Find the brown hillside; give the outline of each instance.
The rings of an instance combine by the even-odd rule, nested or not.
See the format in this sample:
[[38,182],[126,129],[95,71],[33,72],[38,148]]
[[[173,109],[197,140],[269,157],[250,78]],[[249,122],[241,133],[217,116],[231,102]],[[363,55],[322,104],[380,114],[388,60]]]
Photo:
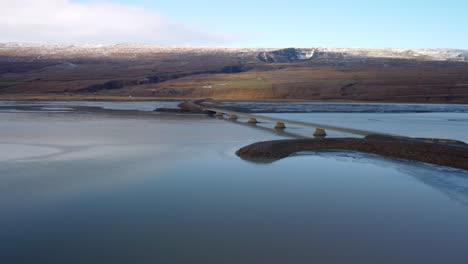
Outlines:
[[16,54],[0,54],[0,97],[43,95],[53,96],[74,95],[163,98],[167,97],[241,99],[290,99],[313,100],[344,100],[410,102],[468,103],[468,63],[464,61],[444,61],[424,60],[420,58],[346,58],[342,56],[312,57],[306,60],[292,59],[279,52],[282,62],[262,60],[253,52],[240,53],[236,51],[202,52],[184,52],[160,51],[140,54],[113,54],[104,56],[91,54],[85,55],[36,56]]

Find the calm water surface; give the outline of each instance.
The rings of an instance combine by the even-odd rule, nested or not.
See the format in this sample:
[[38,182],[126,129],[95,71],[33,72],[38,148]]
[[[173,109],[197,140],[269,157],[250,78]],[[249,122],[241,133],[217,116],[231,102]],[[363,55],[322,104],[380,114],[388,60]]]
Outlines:
[[[349,152],[324,152],[304,153],[269,164],[256,164],[239,159],[234,153],[239,148],[256,141],[286,138],[284,134],[208,117],[150,113],[64,111],[45,110],[32,112],[0,112],[0,263],[468,263],[468,173],[464,171]],[[422,123],[440,116],[421,116]]]
[[[352,128],[368,130],[377,132],[394,134],[413,137],[441,138],[456,139],[468,143],[468,113],[458,113],[437,112],[433,113],[274,113],[260,114],[264,115],[286,119],[338,126]],[[299,127],[291,127],[288,131],[310,136],[313,131],[306,130]],[[330,136],[338,136],[342,137],[351,135],[328,131]]]

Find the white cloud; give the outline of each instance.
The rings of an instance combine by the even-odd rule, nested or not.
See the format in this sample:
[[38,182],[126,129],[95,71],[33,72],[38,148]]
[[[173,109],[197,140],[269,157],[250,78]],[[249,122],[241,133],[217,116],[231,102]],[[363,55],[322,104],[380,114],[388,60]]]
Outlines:
[[195,29],[181,22],[171,20],[152,10],[141,7],[124,5],[107,2],[83,3],[75,3],[69,0],[0,0],[0,42],[43,42],[66,43],[100,43],[104,44],[127,43],[147,43],[167,45],[171,44],[184,45],[202,45],[225,44],[234,39],[228,34],[219,33],[203,29]]

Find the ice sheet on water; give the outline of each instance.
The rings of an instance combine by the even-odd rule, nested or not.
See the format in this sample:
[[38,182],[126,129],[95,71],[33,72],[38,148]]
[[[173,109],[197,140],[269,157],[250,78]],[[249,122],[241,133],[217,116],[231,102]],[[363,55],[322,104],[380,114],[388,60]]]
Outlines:
[[298,155],[313,155],[323,157],[328,159],[332,159],[349,162],[363,163],[364,164],[370,162],[375,165],[388,168],[389,167],[393,168],[398,171],[411,176],[424,183],[445,194],[451,198],[460,202],[467,206],[468,206],[468,172],[464,170],[446,167],[406,160],[382,157],[377,155],[351,151],[337,150],[328,150],[324,151],[306,151],[295,154]]
[[176,108],[180,102],[176,101],[149,101],[127,102],[115,102],[93,101],[0,101],[0,112],[19,111],[74,111],[76,107],[97,107],[109,110],[125,110],[148,111],[152,111],[158,108]]
[[223,107],[246,111],[247,112],[270,113],[287,113],[328,112],[333,112],[337,113],[341,112],[346,113],[414,113],[437,112],[460,112],[464,113],[468,112],[468,105],[458,104],[413,104],[391,103],[345,103],[323,102],[238,102],[221,102],[219,106]]

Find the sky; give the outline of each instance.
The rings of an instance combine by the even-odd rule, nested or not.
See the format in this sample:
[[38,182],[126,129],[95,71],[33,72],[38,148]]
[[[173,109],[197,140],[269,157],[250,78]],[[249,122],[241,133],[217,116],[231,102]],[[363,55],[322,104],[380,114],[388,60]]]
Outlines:
[[317,0],[234,0],[191,0],[99,0],[0,0],[0,42],[80,43],[99,44],[140,43],[164,45],[206,46],[267,47],[318,47],[322,46],[349,47],[437,48],[453,48],[468,49],[468,1],[464,0],[392,0],[356,0],[352,1],[338,0],[321,1]]

